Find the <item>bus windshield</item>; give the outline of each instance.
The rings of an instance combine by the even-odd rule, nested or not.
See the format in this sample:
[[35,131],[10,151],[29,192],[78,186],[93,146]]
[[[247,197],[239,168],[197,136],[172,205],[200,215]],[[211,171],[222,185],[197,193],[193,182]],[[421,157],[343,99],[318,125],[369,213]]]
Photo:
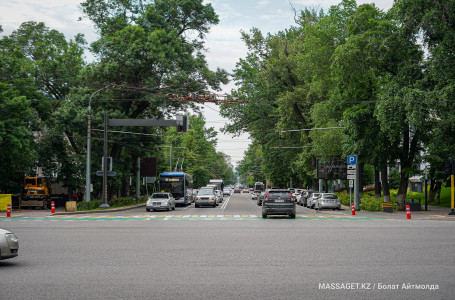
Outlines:
[[[165,192],[168,192],[173,194],[177,193],[178,194],[182,194],[183,196],[183,188],[184,190],[183,182],[183,178],[179,179],[181,180],[175,181],[161,181],[161,190]],[[174,180],[178,179],[180,178],[171,178]]]

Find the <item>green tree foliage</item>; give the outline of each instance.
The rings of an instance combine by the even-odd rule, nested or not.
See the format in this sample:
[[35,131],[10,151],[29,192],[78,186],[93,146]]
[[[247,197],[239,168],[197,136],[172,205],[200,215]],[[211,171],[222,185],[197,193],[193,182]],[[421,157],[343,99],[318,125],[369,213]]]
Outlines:
[[[247,131],[262,148],[261,171],[268,175],[282,173],[279,166],[286,165],[288,175],[296,171],[301,177],[314,176],[313,156],[324,159],[335,156],[357,153],[361,162],[374,166],[377,175],[380,169],[385,174],[388,165],[401,164],[400,183],[398,195],[398,208],[402,210],[409,177],[418,173],[414,167],[421,159],[420,151],[425,149],[435,154],[425,159],[440,165],[450,148],[441,145],[442,137],[447,134],[446,141],[453,139],[452,119],[453,61],[445,63],[452,55],[453,28],[449,25],[453,17],[453,6],[443,1],[396,1],[393,9],[386,13],[371,4],[357,5],[355,1],[345,0],[329,9],[327,14],[306,10],[302,12],[297,26],[266,37],[253,28],[250,35],[243,34],[243,38],[250,51],[247,58],[240,60],[234,74],[238,87],[236,96],[245,96],[245,103],[223,107],[223,113],[234,122],[225,129],[232,132]],[[274,153],[271,140],[294,146],[310,146],[283,159],[287,149]],[[263,111],[275,118],[270,124],[260,123],[252,116]],[[430,56],[426,59],[417,38],[421,31]],[[346,127],[342,130],[307,131],[308,128]],[[300,135],[294,132],[277,135],[277,130],[304,129]],[[245,159],[240,166],[248,166],[250,160]],[[385,183],[385,196],[390,197]],[[272,162],[279,162],[275,167]]]
[[[88,107],[91,106],[92,122],[92,181],[95,187],[95,194],[99,194],[102,185],[94,173],[99,170],[103,147],[102,136],[104,113],[108,113],[109,118],[169,118],[194,106],[189,103],[168,100],[188,95],[196,96],[210,89],[217,90],[221,83],[227,83],[227,73],[220,69],[212,71],[208,68],[204,53],[204,37],[210,28],[218,23],[218,18],[211,5],[199,0],[111,1],[87,0],[80,5],[86,18],[92,21],[98,30],[99,38],[89,47],[97,59],[86,66],[83,59],[85,43],[82,35],[77,35],[74,41],[67,41],[59,31],[49,29],[43,23],[27,22],[9,36],[2,39],[0,84],[6,83],[2,96],[9,101],[20,96],[26,96],[30,101],[17,100],[17,110],[22,109],[23,122],[27,121],[29,139],[22,137],[22,143],[31,142],[30,159],[22,149],[25,158],[20,162],[26,166],[3,169],[32,173],[33,162],[44,168],[46,174],[59,174],[57,179],[70,188],[80,187],[84,179],[86,148]],[[114,157],[114,168],[118,175],[110,180],[110,194],[117,193],[129,195],[129,181],[131,174],[135,174],[138,157],[157,156],[160,162],[168,157],[158,146],[167,140],[168,132],[158,128],[132,128],[110,128],[109,139],[109,154]],[[199,170],[205,175],[207,170],[218,177],[233,178],[233,172],[226,157],[221,153],[216,153],[213,143],[209,142],[212,147],[206,151],[205,164],[197,170],[196,161],[193,168],[195,172]],[[32,131],[40,132],[40,138],[33,143]],[[13,107],[1,107],[9,112]]]
[[[172,170],[182,170],[193,175],[194,187],[199,188],[208,184],[210,179],[223,179],[226,184],[234,183],[234,175],[233,168],[230,164],[228,157],[222,153],[216,151],[217,139],[217,133],[213,127],[207,128],[203,115],[190,117],[190,127],[187,133],[178,133],[173,129],[168,129],[168,134],[165,140],[165,144],[173,146],[172,163]],[[166,164],[161,164],[160,171],[169,171],[170,166],[169,161],[169,148],[164,148],[163,152],[165,157],[167,156],[167,160],[165,159]]]

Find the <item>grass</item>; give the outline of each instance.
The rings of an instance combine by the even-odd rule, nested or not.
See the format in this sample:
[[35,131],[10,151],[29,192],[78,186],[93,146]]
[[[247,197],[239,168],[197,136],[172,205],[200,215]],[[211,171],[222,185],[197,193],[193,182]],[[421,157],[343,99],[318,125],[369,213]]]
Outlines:
[[[135,197],[116,198],[111,200],[110,207],[111,208],[115,208],[134,205],[139,204],[145,203],[147,201],[147,197],[145,196],[141,196],[138,202]],[[77,205],[77,211],[90,211],[99,210],[101,211],[107,209],[105,208],[99,208],[99,207],[102,203],[102,201],[98,200],[91,200],[93,201],[85,202],[78,202]]]
[[[360,209],[368,211],[382,211],[382,205],[383,199],[382,195],[377,201],[375,198],[374,190],[370,192],[364,192],[363,196],[361,199]],[[436,201],[428,202],[428,205],[435,206],[446,207],[451,208],[451,187],[442,187],[441,193],[440,204],[436,204]],[[413,198],[415,203],[420,200],[423,206],[425,199],[425,193],[414,193],[414,191],[411,195],[407,195],[406,199],[409,199],[410,203]],[[349,193],[345,192],[337,193],[343,205],[349,206],[350,200]],[[397,190],[390,190],[391,198],[394,210],[396,212],[396,202]],[[354,198],[352,194],[352,203]]]
[[[437,204],[435,199],[433,202],[428,202],[428,205],[435,206],[446,207],[450,208],[451,206],[451,187],[443,187],[441,190],[440,204]],[[412,195],[407,197],[409,199],[415,199],[415,201],[421,200],[422,204],[424,203],[425,199],[425,194],[423,193],[412,193]],[[428,194],[429,195],[429,191]],[[429,196],[428,197],[429,200]]]

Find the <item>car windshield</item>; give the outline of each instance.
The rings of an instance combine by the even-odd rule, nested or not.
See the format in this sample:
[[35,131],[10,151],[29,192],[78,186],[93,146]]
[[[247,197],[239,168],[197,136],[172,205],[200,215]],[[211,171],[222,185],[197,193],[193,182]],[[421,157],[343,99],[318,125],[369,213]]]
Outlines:
[[284,199],[290,199],[291,197],[290,193],[288,192],[269,192],[269,194],[268,198],[271,199],[279,199],[277,198]]
[[152,197],[154,199],[166,199],[168,198],[168,194],[153,194]]
[[201,189],[198,194],[199,195],[213,195],[213,193],[214,195],[213,190],[209,189]]

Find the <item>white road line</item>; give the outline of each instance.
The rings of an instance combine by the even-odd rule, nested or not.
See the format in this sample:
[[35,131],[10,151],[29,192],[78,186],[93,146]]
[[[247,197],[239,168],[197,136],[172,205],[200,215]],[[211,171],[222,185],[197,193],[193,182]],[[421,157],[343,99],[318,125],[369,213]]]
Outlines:
[[223,204],[221,208],[221,212],[223,212],[226,208],[230,199],[230,197],[227,198],[227,199]]

